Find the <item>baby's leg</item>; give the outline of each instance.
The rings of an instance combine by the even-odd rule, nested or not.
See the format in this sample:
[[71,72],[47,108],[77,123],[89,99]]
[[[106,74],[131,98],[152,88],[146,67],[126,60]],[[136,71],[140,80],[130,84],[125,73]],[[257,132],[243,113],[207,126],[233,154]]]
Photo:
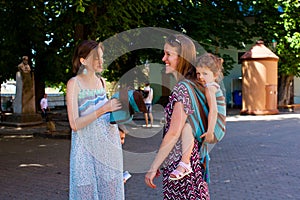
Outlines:
[[176,169],[171,173],[169,178],[172,180],[178,180],[191,173],[192,171],[190,163],[190,159],[194,145],[194,138],[190,124],[186,123],[183,128],[182,131],[181,135],[182,147],[182,156],[181,160],[178,165]]
[[181,161],[187,164],[190,164],[190,159],[192,152],[194,144],[194,138],[190,124],[186,123],[183,128],[182,131],[181,135],[182,145],[182,156]]

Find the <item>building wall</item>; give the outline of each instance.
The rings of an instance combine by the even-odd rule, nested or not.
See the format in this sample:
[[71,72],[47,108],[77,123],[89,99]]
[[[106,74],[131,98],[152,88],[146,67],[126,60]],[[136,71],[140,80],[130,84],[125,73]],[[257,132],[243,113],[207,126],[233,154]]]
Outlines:
[[[227,76],[225,76],[223,82],[225,87],[226,93],[226,102],[229,107],[233,107],[234,106],[233,93],[235,90],[242,90],[242,68],[241,64],[238,64],[238,51],[227,51],[223,50],[225,51],[219,51],[223,54],[224,53],[228,54],[232,56],[236,62],[236,63],[233,68]],[[295,77],[294,80],[294,103],[296,104],[300,104],[300,76],[299,78]],[[249,48],[245,48],[245,51],[251,48],[251,46],[247,47]]]
[[[220,50],[220,53],[221,55],[226,54],[230,56],[234,59],[235,63],[232,70],[230,70],[229,74],[225,76],[224,77],[223,81],[226,95],[226,102],[227,106],[231,107],[235,106],[234,99],[233,100],[234,92],[237,91],[241,91],[242,89],[242,71],[241,64],[238,63],[238,59],[239,52],[243,52],[244,51],[239,51],[235,49],[231,48],[233,49],[225,50]],[[247,50],[245,47],[245,51]]]

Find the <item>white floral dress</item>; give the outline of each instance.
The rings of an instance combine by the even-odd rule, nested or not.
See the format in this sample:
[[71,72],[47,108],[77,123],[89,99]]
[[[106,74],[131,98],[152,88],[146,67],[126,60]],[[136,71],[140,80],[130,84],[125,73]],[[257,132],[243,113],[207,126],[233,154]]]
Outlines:
[[[70,200],[80,199],[95,200],[120,200],[124,199],[123,167],[122,151],[118,129],[116,125],[111,125],[109,121],[110,117],[109,113],[103,115],[90,124],[76,132],[72,132],[70,162],[70,187],[69,196]],[[89,114],[103,105],[107,100],[105,89],[92,90],[86,89],[81,89],[78,97],[79,115],[82,116]]]

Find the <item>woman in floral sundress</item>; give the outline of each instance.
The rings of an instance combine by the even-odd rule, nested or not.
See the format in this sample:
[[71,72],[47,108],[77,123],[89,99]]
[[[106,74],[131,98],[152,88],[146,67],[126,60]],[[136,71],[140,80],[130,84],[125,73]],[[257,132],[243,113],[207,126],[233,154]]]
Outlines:
[[73,72],[78,74],[69,80],[67,86],[67,104],[68,116],[72,132],[70,160],[70,181],[69,200],[79,199],[98,200],[110,199],[115,200],[124,200],[123,165],[122,152],[118,129],[117,125],[111,125],[109,121],[111,112],[121,108],[119,101],[115,99],[108,100],[106,96],[105,83],[103,79],[96,74],[102,71],[103,57],[103,49],[102,44],[94,41],[86,40],[79,44],[75,50],[73,58]]
[[[170,199],[177,200],[181,199],[198,200],[209,199],[208,185],[203,179],[203,166],[200,162],[200,158],[199,147],[202,145],[194,138],[193,146],[194,145],[191,157],[191,164],[192,172],[188,175],[178,181],[170,180],[170,175],[177,167],[181,159],[182,154],[180,137],[183,126],[187,123],[188,116],[194,112],[188,90],[187,86],[182,82],[188,79],[194,83],[200,90],[204,91],[204,89],[196,80],[196,71],[193,65],[195,63],[196,55],[196,51],[194,43],[187,37],[183,35],[171,35],[166,40],[164,48],[164,56],[162,60],[165,62],[166,66],[165,70],[167,74],[173,74],[177,82],[169,98],[169,102],[165,109],[166,125],[164,131],[164,137],[157,155],[145,177],[145,183],[152,188],[157,188],[153,181],[154,178],[160,174],[159,170],[162,164],[163,174],[163,194],[165,200]],[[201,111],[202,112],[201,119],[198,119],[203,126],[207,126],[207,116]],[[200,100],[205,102],[205,99]],[[202,110],[204,108],[198,107]]]

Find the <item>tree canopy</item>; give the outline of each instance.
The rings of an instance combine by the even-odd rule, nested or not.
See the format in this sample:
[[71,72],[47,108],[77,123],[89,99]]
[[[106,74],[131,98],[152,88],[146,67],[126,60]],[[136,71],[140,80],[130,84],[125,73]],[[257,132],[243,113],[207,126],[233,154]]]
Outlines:
[[[45,84],[53,86],[64,85],[71,76],[71,61],[74,47],[82,40],[87,39],[102,41],[114,35],[127,30],[142,27],[161,27],[177,31],[186,34],[198,42],[207,50],[216,54],[220,53],[219,49],[225,49],[231,47],[239,49],[243,48],[242,43],[253,43],[252,38],[261,36],[266,42],[271,44],[272,40],[277,42],[276,51],[280,58],[279,73],[299,76],[299,50],[300,46],[299,25],[299,1],[283,0],[265,0],[255,1],[219,0],[211,1],[203,0],[199,1],[193,0],[144,0],[140,1],[128,0],[101,1],[97,0],[73,0],[57,1],[27,0],[21,1],[5,0],[0,2],[0,33],[2,37],[0,41],[0,82],[4,81],[15,76],[16,68],[23,55],[27,55],[31,60],[31,65],[36,74],[37,98],[41,97]],[[103,74],[110,81],[116,80],[126,72],[137,65],[143,64],[146,60],[158,63],[161,59],[161,52],[154,49],[143,49],[145,50],[133,51],[121,56],[108,66]],[[225,60],[226,74],[232,67],[233,59],[226,55],[221,55]],[[254,25],[247,24],[246,17],[255,17]]]
[[247,6],[252,8],[249,14],[255,16],[255,22],[252,26],[253,33],[251,34],[262,38],[268,45],[279,57],[278,69],[279,79],[279,104],[288,104],[293,103],[293,80],[294,76],[300,77],[300,17],[299,13],[300,7],[300,1],[296,0],[275,0],[265,1],[259,0],[261,1],[250,1]]

